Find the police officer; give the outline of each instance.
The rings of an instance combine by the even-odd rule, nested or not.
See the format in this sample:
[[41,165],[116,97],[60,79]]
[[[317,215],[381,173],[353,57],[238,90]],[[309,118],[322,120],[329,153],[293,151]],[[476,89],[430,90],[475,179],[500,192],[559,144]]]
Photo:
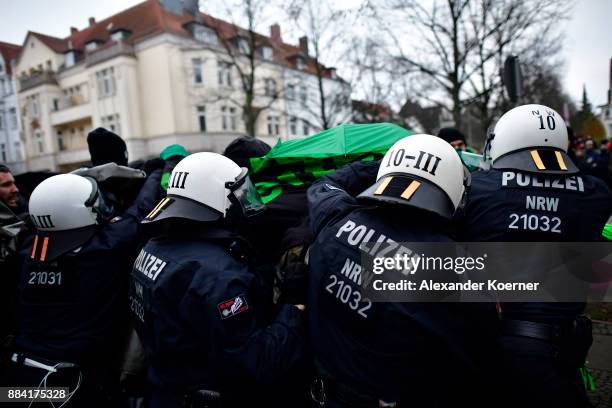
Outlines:
[[23,265],[20,282],[20,330],[16,339],[15,350],[4,357],[5,372],[1,380],[2,386],[57,386],[70,387],[70,406],[112,406],[112,386],[118,379],[113,370],[113,364],[118,355],[126,320],[128,276],[132,262],[137,253],[138,223],[158,199],[156,193],[160,175],[159,171],[147,181],[133,205],[123,214],[117,216],[94,180],[73,174],[56,175],[40,183],[32,193],[29,205],[30,217],[38,229]]
[[136,328],[150,363],[149,378],[154,387],[151,407],[248,406],[263,403],[268,384],[284,375],[301,354],[304,340],[304,305],[284,305],[276,317],[269,320],[269,302],[260,298],[262,281],[251,266],[251,245],[237,232],[264,208],[245,170],[231,160],[218,154],[205,152],[190,155],[177,164],[169,181],[168,194],[143,221],[144,226],[155,230],[156,237],[148,242],[134,263],[130,287],[130,305]]
[[[462,239],[473,241],[572,241],[599,241],[602,228],[611,212],[612,202],[610,192],[603,182],[593,177],[582,175],[567,154],[568,139],[566,127],[561,116],[546,106],[532,104],[517,107],[507,112],[500,118],[488,140],[485,152],[490,149],[491,170],[473,173],[470,197],[464,213],[458,220]],[[507,388],[505,401],[511,406],[529,407],[534,406],[574,407],[589,406],[579,372],[592,341],[590,320],[581,316],[585,303],[502,303],[502,328],[501,343],[504,350],[504,369]],[[535,208],[529,204],[529,197],[542,197],[556,205]],[[539,221],[523,224],[521,216]]]
[[[357,237],[367,237],[368,242],[390,243],[415,242],[451,242],[449,221],[466,194],[469,177],[454,149],[443,140],[431,135],[413,135],[396,142],[380,162],[351,164],[315,182],[308,191],[309,211],[315,241],[309,251],[310,280],[309,285],[310,336],[320,377],[316,379],[312,394],[317,406],[332,407],[412,407],[459,406],[462,399],[467,398],[474,407],[484,383],[478,379],[479,364],[476,352],[486,355],[487,326],[494,326],[495,317],[494,306],[482,310],[467,304],[403,303],[399,302],[374,303],[360,294],[362,244]],[[348,265],[356,265],[350,274],[340,272]],[[469,387],[455,393],[450,389],[459,389],[463,385]]]

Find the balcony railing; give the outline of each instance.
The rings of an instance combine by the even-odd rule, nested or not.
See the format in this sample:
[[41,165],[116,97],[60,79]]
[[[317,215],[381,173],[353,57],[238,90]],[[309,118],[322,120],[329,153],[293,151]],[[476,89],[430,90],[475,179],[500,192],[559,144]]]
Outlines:
[[119,42],[109,47],[102,49],[93,53],[87,55],[85,62],[88,67],[95,64],[102,62],[120,55],[133,56],[135,55],[133,46],[122,42]]
[[24,91],[41,85],[48,84],[57,85],[56,77],[54,72],[48,71],[43,71],[39,73],[22,79],[20,79],[20,91]]

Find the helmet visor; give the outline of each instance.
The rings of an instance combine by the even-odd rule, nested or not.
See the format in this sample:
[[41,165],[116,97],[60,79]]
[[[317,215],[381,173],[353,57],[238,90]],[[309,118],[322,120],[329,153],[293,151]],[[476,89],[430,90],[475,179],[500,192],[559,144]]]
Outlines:
[[229,199],[232,204],[240,206],[242,212],[245,217],[253,217],[263,212],[266,208],[248,174],[248,170],[244,167],[242,171],[235,181],[226,183],[226,186],[230,191]]

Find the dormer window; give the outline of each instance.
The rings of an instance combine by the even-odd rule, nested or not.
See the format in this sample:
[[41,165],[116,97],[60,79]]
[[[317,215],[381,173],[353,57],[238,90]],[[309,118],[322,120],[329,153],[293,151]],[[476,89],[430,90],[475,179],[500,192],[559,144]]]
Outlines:
[[214,29],[205,26],[199,25],[194,25],[193,29],[193,33],[195,40],[203,42],[208,44],[217,45],[218,43],[218,38],[216,33]]
[[273,59],[273,51],[272,47],[268,46],[262,46],[261,49],[262,58],[269,61]]
[[113,41],[118,42],[120,42],[126,39],[131,33],[129,30],[119,29],[117,29],[113,32],[112,32],[110,37]]
[[239,38],[238,41],[238,46],[240,53],[245,54],[249,54],[250,52],[250,44],[248,40],[244,38]]
[[97,49],[99,44],[99,40],[93,40],[86,43],[85,46],[86,51],[93,51]]
[[70,51],[65,54],[65,59],[64,64],[66,68],[70,67],[74,65],[75,65],[76,59],[75,51]]
[[296,63],[297,69],[302,70],[305,68],[305,62],[303,58],[302,57],[298,57],[296,61]]

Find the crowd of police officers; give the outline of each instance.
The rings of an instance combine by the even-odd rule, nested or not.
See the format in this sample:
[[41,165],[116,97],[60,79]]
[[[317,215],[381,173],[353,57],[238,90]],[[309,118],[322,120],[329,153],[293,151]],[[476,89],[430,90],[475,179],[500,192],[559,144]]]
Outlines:
[[[586,303],[456,303],[372,302],[361,294],[359,282],[340,273],[347,261],[360,265],[364,248],[351,239],[350,231],[361,227],[371,232],[370,242],[537,241],[601,241],[601,230],[612,211],[612,197],[605,183],[581,173],[567,154],[568,135],[560,114],[542,105],[523,105],[504,113],[487,139],[485,153],[491,168],[469,174],[452,145],[432,135],[413,135],[397,141],[379,162],[354,162],[312,183],[300,205],[308,212],[291,224],[275,218],[274,210],[263,205],[249,176],[247,156],[262,156],[266,151],[257,141],[242,139],[228,148],[225,155],[204,152],[189,155],[179,146],[171,146],[156,160],[146,163],[138,194],[126,200],[99,176],[128,163],[122,154],[88,170],[46,178],[32,191],[28,214],[35,227],[33,233],[9,236],[20,241],[21,249],[3,245],[2,275],[16,275],[17,328],[10,330],[1,351],[0,387],[69,388],[66,397],[53,406],[92,407],[244,407],[248,406],[377,407],[448,407],[453,406],[590,407],[585,389],[585,358],[592,341],[590,321],[582,315]],[[558,227],[535,229],[513,223],[510,214],[525,213],[526,195],[558,198]],[[515,181],[527,177],[580,177],[580,189],[552,189]],[[116,140],[104,130],[95,130],[107,140]],[[49,406],[51,402],[35,402],[34,406]]]

